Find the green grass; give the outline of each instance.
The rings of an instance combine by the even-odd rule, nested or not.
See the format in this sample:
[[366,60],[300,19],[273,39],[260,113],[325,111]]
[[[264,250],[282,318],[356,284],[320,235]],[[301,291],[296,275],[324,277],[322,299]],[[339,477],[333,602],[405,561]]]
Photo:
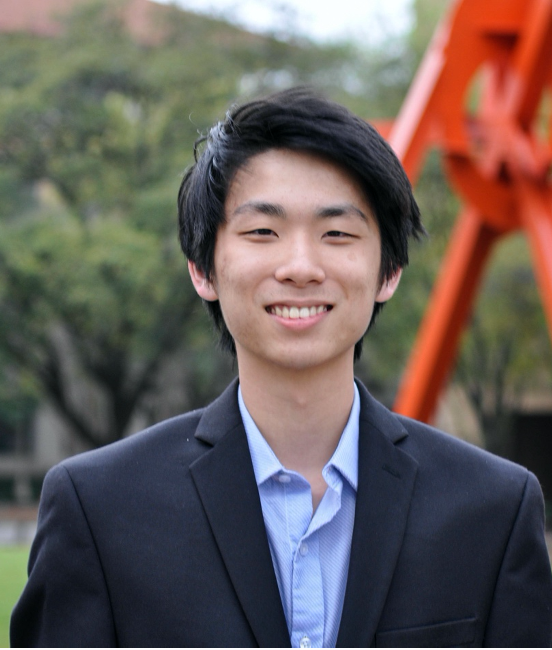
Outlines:
[[9,623],[12,609],[20,594],[26,582],[26,569],[29,550],[28,546],[11,546],[9,547],[0,547],[0,647],[9,647]]

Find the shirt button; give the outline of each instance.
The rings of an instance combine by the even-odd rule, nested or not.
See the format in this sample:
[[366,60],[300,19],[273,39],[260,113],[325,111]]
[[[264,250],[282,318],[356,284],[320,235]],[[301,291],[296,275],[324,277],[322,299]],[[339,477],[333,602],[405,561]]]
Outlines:
[[310,638],[305,635],[300,640],[300,647],[303,648],[311,648],[311,642]]
[[278,478],[281,483],[289,483],[291,480],[290,476],[289,476],[286,474],[280,474]]
[[[299,550],[301,555],[304,556],[308,553],[309,548],[307,543],[302,543]],[[305,647],[309,647],[311,646],[307,646]]]

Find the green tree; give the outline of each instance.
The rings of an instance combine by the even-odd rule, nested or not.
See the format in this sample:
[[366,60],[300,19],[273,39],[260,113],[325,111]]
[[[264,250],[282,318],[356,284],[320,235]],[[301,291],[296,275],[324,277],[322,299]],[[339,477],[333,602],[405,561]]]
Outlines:
[[[192,292],[183,280],[183,266],[181,256],[175,245],[162,248],[157,236],[108,219],[85,224],[70,215],[63,218],[43,214],[40,219],[20,219],[16,225],[4,230],[0,247],[0,267],[2,280],[2,311],[0,317],[0,335],[15,362],[29,373],[71,425],[91,447],[115,440],[125,431],[134,412],[144,395],[155,386],[157,373],[163,360],[188,342],[183,324],[190,321]],[[100,409],[82,408],[87,399],[82,390],[87,383],[99,390]]]

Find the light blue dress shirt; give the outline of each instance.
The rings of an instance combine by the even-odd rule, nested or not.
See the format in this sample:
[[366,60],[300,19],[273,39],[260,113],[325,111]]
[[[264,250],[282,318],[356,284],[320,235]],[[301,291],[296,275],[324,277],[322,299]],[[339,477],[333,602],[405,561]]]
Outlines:
[[287,469],[282,465],[255,424],[246,407],[240,389],[238,393],[239,406],[246,432],[261,503],[271,553],[292,647],[335,647],[343,606],[350,556],[358,479],[358,446],[360,402],[358,388],[354,385],[354,400],[350,415],[335,452],[323,469],[323,475],[328,487],[313,517],[312,496],[309,482],[298,473]]

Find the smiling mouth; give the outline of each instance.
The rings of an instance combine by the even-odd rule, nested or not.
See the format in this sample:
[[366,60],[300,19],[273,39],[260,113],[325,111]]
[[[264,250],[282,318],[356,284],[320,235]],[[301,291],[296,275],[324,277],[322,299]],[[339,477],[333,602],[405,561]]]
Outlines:
[[267,306],[266,311],[270,314],[275,315],[287,319],[305,319],[313,317],[321,313],[326,312],[331,310],[331,305],[318,305],[298,307],[297,306],[275,305],[273,306]]

